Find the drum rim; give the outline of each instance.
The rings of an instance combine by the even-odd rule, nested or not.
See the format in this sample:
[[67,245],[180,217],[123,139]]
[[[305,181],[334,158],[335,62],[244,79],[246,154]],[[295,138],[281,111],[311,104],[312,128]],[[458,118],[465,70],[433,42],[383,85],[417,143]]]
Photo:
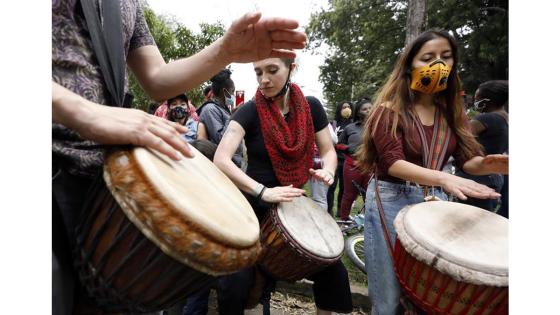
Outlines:
[[[133,159],[131,149],[115,151],[105,159],[103,175],[107,187],[125,215],[142,233],[146,237],[166,254],[180,262],[204,273],[215,276],[230,274],[255,263],[258,258],[261,248],[259,238],[253,245],[246,247],[237,247],[227,244],[211,235],[191,221],[181,219],[180,223],[191,238],[207,245],[195,250],[191,247],[175,248],[184,242],[173,241],[178,237],[172,233],[166,233],[162,227],[169,227],[165,214],[159,218],[153,216],[141,218],[142,215],[147,216],[147,211],[132,199],[130,195],[123,190],[121,186],[129,184],[120,182],[112,175],[109,169],[109,164],[113,163],[121,155],[126,155],[131,162],[129,169],[134,169],[136,178],[130,181],[139,186],[138,190],[143,192],[157,194],[157,191],[150,191],[147,183],[151,183],[145,178],[137,178],[146,176]],[[211,268],[217,262],[203,261],[201,252],[213,252],[220,251],[221,257],[226,259],[227,267],[223,262],[219,264],[219,268]],[[167,211],[175,211],[162,206],[167,204],[160,198],[154,198],[155,202],[161,205],[158,209],[163,209]],[[152,231],[151,226],[157,226],[158,233]],[[214,250],[207,248],[213,246]],[[200,259],[192,259],[196,257]]]
[[[404,220],[407,213],[415,205],[409,205],[400,210],[394,221],[394,227],[398,238],[405,250],[418,260],[425,263],[441,272],[446,274],[458,281],[470,283],[478,285],[503,286],[508,286],[508,269],[504,270],[481,270],[473,269],[473,266],[465,266],[462,261],[458,260],[454,257],[444,252],[439,252],[435,254],[432,249],[426,248],[426,246],[412,237],[407,230]],[[432,201],[429,203],[436,202],[446,202],[444,201]]]
[[[341,231],[340,234],[340,239],[342,240],[342,244],[341,249],[339,254],[328,257],[321,256],[317,253],[312,251],[306,247],[300,244],[287,228],[283,219],[282,220],[283,216],[279,214],[279,209],[283,203],[278,203],[273,208],[273,218],[275,225],[280,227],[283,235],[287,238],[284,238],[291,243],[296,244],[298,248],[299,248],[306,253],[308,253],[314,257],[319,258],[323,260],[337,260],[343,255],[344,251],[344,239]],[[307,200],[315,203],[311,198],[304,196],[301,196],[294,198],[293,202],[297,200]],[[336,226],[338,231],[340,230],[333,219],[329,214],[329,217]],[[328,213],[324,210],[324,214],[328,215]],[[323,211],[320,212],[323,213]]]

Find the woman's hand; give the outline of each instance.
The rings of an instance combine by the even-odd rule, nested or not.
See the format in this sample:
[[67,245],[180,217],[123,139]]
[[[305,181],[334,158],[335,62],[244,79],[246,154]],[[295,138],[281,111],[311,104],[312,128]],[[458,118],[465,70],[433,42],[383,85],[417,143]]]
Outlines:
[[331,172],[330,172],[325,169],[309,169],[310,174],[315,178],[319,180],[328,185],[331,185],[334,181],[334,177]]
[[468,196],[481,199],[496,199],[502,196],[493,189],[469,179],[462,178],[457,176],[446,173],[442,173],[445,174],[442,180],[442,186],[445,191],[457,197],[462,200],[466,200]]
[[299,26],[297,20],[282,18],[261,18],[261,13],[253,13],[248,13],[233,22],[222,38],[223,52],[230,61],[244,63],[275,57],[282,58],[295,58],[295,53],[290,49],[304,49],[307,38],[303,32],[294,30]]
[[481,162],[483,169],[489,173],[500,174],[507,175],[509,171],[509,156],[504,154],[494,154],[490,155],[486,155]]
[[265,188],[265,189],[261,198],[264,201],[269,203],[290,202],[295,198],[303,195],[305,191],[302,189],[294,188],[292,184],[288,186],[279,186],[272,188]]
[[154,116],[140,110],[107,106],[94,103],[53,82],[52,87],[52,116],[53,122],[59,123],[79,133],[81,137],[102,144],[112,145],[127,144],[149,147],[166,155],[173,159],[178,160],[183,156],[188,157],[194,156],[186,142],[181,135],[189,131],[186,127],[159,117]]

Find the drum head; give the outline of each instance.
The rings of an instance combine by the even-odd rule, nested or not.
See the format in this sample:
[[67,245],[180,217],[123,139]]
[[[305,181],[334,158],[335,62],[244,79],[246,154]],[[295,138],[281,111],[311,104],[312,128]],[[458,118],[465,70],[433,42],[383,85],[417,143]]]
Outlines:
[[341,231],[339,227],[331,216],[311,199],[303,196],[295,198],[292,202],[280,203],[277,208],[280,221],[285,229],[296,242],[303,248],[316,256],[329,259],[338,257],[342,252],[344,248],[344,240]]
[[473,206],[450,202],[438,201],[436,202],[425,202],[404,208],[395,219],[395,229],[405,249],[418,259],[451,275],[455,275],[462,280],[476,282],[480,280],[489,285],[507,285],[508,269],[508,220],[491,212]]
[[[256,243],[259,237],[259,224],[252,208],[245,198],[234,184],[216,166],[194,147],[190,146],[195,158],[184,158],[179,161],[174,161],[158,152],[136,146],[132,151],[132,157],[138,165],[140,170],[158,195],[167,202],[178,220],[184,220],[192,222],[206,234],[226,245],[234,247],[248,247]],[[119,156],[123,163],[128,163],[126,155]]]

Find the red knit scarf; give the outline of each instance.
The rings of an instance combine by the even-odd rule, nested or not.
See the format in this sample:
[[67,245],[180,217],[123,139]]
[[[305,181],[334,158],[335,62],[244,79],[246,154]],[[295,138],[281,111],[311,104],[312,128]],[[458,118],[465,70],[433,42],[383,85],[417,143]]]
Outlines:
[[301,187],[305,184],[309,177],[309,170],[312,166],[312,161],[314,137],[314,128],[309,104],[306,99],[301,90],[297,85],[292,83],[289,89],[289,103],[290,115],[286,121],[274,101],[268,101],[259,89],[255,95],[256,101],[256,106],[260,121],[261,129],[267,151],[270,157],[275,174],[277,178],[282,185],[288,185],[292,184],[296,187]]

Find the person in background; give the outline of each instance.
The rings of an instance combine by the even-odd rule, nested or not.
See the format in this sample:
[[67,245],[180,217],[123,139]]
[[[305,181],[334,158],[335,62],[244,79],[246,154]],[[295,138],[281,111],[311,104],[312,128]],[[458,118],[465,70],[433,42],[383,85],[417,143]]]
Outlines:
[[182,135],[187,142],[191,143],[197,139],[197,127],[198,123],[193,117],[189,115],[188,110],[188,105],[189,101],[185,93],[176,96],[167,100],[167,102],[169,109],[167,113],[167,119],[171,121],[175,122],[183,126],[187,127],[188,131]]
[[[198,136],[202,139],[206,139],[218,145],[223,137],[230,119],[232,109],[235,102],[235,85],[231,77],[231,71],[227,69],[223,69],[211,78],[212,85],[211,86],[212,99],[206,102],[196,110],[199,114],[200,118],[198,129]],[[242,166],[242,156],[243,148],[241,144],[233,157],[235,165]]]
[[[344,159],[344,153],[335,146],[337,157],[337,167],[335,172],[334,183],[329,188],[327,193],[328,213],[334,213],[332,212],[334,205],[334,195],[337,185],[339,188],[337,196],[336,216],[340,218],[340,211],[343,191],[344,191],[343,171]],[[337,140],[345,127],[352,122],[352,103],[348,101],[343,101],[338,104],[335,111],[335,115],[334,120],[330,123],[335,131]]]
[[341,220],[348,220],[352,205],[359,193],[359,188],[363,189],[364,192],[367,187],[367,183],[371,175],[361,173],[360,169],[356,166],[354,161],[355,157],[354,155],[362,142],[363,125],[369,114],[372,108],[372,104],[370,100],[366,99],[362,99],[355,105],[353,118],[353,122],[347,125],[343,130],[339,138],[338,144],[338,148],[344,152],[345,159],[343,172],[344,188],[341,205],[340,214]]
[[[481,83],[475,93],[474,100],[474,110],[481,112],[470,121],[471,131],[483,147],[486,154],[506,154],[509,152],[508,137],[508,114],[505,107],[508,102],[508,80],[494,80]],[[471,179],[492,188],[501,193],[501,202],[500,207],[497,213],[508,218],[508,175],[492,174],[479,176],[467,174],[463,171],[459,170],[456,175],[466,178]],[[468,204],[492,211],[497,207],[497,200],[473,198],[469,198],[460,202]]]

